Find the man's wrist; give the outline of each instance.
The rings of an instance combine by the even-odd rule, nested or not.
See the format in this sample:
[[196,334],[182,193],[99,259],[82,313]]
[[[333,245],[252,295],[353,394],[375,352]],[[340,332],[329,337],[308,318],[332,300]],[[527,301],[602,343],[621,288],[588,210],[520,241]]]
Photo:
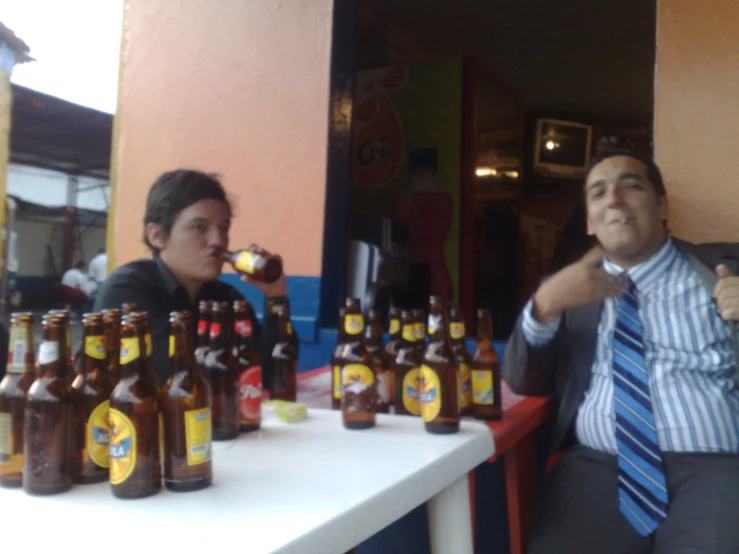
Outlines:
[[561,311],[556,307],[556,303],[553,303],[545,290],[543,292],[541,287],[534,295],[532,309],[532,315],[538,322],[546,324],[554,321],[561,315]]

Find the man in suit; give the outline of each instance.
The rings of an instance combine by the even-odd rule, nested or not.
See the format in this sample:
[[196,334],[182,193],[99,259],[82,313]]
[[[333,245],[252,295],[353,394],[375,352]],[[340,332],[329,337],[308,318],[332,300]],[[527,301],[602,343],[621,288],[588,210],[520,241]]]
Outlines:
[[667,199],[659,168],[650,160],[624,152],[608,152],[593,163],[585,183],[587,230],[599,243],[579,260],[544,281],[524,309],[510,339],[504,362],[506,384],[516,393],[530,395],[553,394],[558,403],[552,449],[568,449],[551,468],[537,506],[530,538],[530,553],[675,554],[701,553],[726,554],[739,552],[739,389],[737,381],[739,278],[734,275],[739,246],[732,244],[693,245],[671,237],[667,228]]

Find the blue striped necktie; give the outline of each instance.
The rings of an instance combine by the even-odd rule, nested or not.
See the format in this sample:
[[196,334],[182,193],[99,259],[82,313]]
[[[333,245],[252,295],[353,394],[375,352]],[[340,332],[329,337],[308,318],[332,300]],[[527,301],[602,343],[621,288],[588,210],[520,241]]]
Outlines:
[[620,511],[641,536],[647,536],[654,532],[666,516],[668,500],[663,463],[659,447],[644,355],[643,330],[638,311],[639,304],[634,283],[629,277],[627,287],[619,298],[613,342],[613,373],[615,402],[616,436],[618,452],[619,482],[619,501]]

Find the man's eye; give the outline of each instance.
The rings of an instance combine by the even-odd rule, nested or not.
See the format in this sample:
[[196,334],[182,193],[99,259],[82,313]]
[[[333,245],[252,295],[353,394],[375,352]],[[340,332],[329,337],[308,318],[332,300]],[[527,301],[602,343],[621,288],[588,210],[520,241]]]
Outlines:
[[206,228],[205,225],[201,224],[196,224],[192,227],[196,232],[201,233],[205,232]]

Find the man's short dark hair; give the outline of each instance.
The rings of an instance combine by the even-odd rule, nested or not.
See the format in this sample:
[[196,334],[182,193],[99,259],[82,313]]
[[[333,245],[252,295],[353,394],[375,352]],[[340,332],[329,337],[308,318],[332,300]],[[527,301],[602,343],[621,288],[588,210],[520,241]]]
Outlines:
[[146,234],[146,224],[153,223],[160,225],[168,238],[178,215],[185,209],[196,202],[207,199],[212,199],[224,202],[228,207],[230,215],[231,205],[217,174],[203,172],[191,170],[180,169],[162,174],[153,184],[148,193],[144,218],[144,241],[155,257],[159,255],[159,249],[150,243]]
[[666,196],[666,192],[661,171],[655,163],[652,156],[632,149],[618,148],[603,148],[597,152],[591,159],[588,172],[597,164],[609,158],[617,156],[625,156],[633,158],[644,164],[646,168],[646,175],[647,179],[652,186],[658,198]]
[[80,260],[75,264],[75,268],[78,269],[84,269],[85,265],[85,263],[84,262]]

